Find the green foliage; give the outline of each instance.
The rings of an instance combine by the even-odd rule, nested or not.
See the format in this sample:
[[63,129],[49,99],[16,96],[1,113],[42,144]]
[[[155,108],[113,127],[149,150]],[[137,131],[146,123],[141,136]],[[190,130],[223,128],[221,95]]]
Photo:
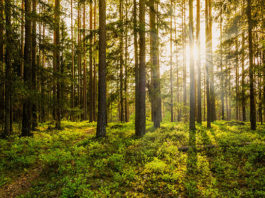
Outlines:
[[[213,129],[207,129],[204,122],[195,132],[190,133],[187,125],[180,123],[162,123],[161,129],[153,130],[151,122],[147,122],[148,133],[141,139],[134,138],[134,126],[132,122],[124,124],[116,123],[110,123],[107,129],[108,137],[101,139],[95,139],[95,123],[90,124],[86,122],[75,123],[64,121],[62,131],[47,130],[48,124],[40,125],[39,132],[35,133],[33,138],[19,138],[14,136],[7,140],[1,140],[0,157],[0,169],[1,173],[0,180],[0,186],[7,185],[24,172],[30,173],[32,168],[38,166],[42,167],[40,175],[33,181],[31,188],[21,197],[147,197],[263,197],[265,190],[264,162],[265,157],[264,136],[264,127],[260,126],[256,132],[248,130],[250,124],[239,125],[222,121],[213,123]],[[214,144],[220,147],[208,149],[196,150],[200,146]],[[180,152],[179,147],[191,145],[192,147],[186,152]]]

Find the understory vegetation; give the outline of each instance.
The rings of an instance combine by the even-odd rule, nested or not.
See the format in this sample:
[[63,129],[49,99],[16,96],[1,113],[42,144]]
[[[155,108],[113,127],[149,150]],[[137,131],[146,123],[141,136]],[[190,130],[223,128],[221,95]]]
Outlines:
[[[265,127],[259,124],[256,131],[249,130],[249,123],[234,121],[217,121],[212,124],[212,129],[206,129],[206,122],[197,127],[197,132],[189,131],[189,124],[163,122],[160,129],[154,129],[151,122],[147,122],[147,133],[141,140],[135,137],[133,121],[125,124],[115,123],[110,123],[107,128],[107,138],[95,139],[96,123],[62,121],[63,130],[59,131],[53,129],[48,123],[39,125],[38,129],[32,137],[19,137],[15,134],[7,139],[0,139],[0,196],[10,185],[14,188],[13,193],[18,197],[122,197],[251,197],[265,197]],[[22,190],[15,189],[16,183],[21,177],[25,177],[25,181],[29,180],[30,184]],[[180,150],[186,146],[187,150]]]

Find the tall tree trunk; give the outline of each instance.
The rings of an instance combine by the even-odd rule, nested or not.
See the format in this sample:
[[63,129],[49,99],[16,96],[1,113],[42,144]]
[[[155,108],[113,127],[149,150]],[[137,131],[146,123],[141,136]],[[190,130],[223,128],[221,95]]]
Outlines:
[[136,0],[134,0],[133,3],[133,22],[134,26],[133,30],[134,36],[134,49],[135,73],[135,129],[137,129],[139,124],[139,120],[138,122],[139,116],[139,62],[138,45],[138,34],[137,27],[138,29],[137,22],[137,4]]
[[77,65],[78,69],[77,67],[78,73],[77,84],[78,100],[78,105],[80,108],[81,104],[81,58],[82,60],[81,53],[81,19],[80,8],[81,10],[80,6],[80,2],[78,2],[78,6],[77,10],[78,8],[77,21],[77,26],[78,42],[77,52],[78,54],[77,61]]
[[[75,105],[75,99],[74,101],[75,95],[75,82],[74,84],[75,80],[75,59],[74,55],[75,57],[74,50],[74,34],[73,17],[73,0],[71,0],[71,78],[72,76],[71,83],[71,100],[70,105],[71,103],[71,108],[73,109]],[[71,119],[73,122],[74,118],[73,113],[71,113]]]
[[213,57],[212,40],[212,24],[213,20],[212,13],[212,0],[208,0],[208,21],[209,25],[208,28],[209,33],[208,31],[209,40],[207,40],[209,44],[209,55],[210,73],[210,97],[211,113],[211,120],[212,122],[216,120],[216,114],[215,99],[215,95],[214,78],[214,72]]
[[12,108],[11,103],[11,89],[12,85],[11,76],[12,68],[11,59],[12,39],[11,15],[11,2],[9,1],[5,1],[5,5],[6,29],[6,40],[5,59],[5,89],[4,87],[5,93],[5,101],[4,105],[5,111],[5,118],[4,137],[5,137],[11,134],[12,129],[11,120],[11,112]]
[[249,49],[249,69],[250,87],[250,116],[251,128],[252,130],[256,130],[256,109],[255,98],[254,79],[254,73],[253,58],[252,33],[252,29],[253,23],[251,13],[251,0],[247,0],[247,9],[248,27],[248,31]]
[[155,5],[155,1],[153,0],[151,1],[150,2],[150,49],[151,69],[151,85],[151,97],[152,107],[154,127],[156,128],[160,127],[160,123],[161,119],[160,120],[161,108],[161,103],[160,82],[159,68],[158,61],[158,33],[156,21],[156,13],[157,11]]
[[[25,0],[25,35],[24,64],[24,85],[27,87],[28,91],[31,90],[32,86],[32,35],[31,8],[31,0]],[[31,133],[32,113],[32,107],[31,98],[28,92],[24,98],[23,109],[22,132],[22,136],[29,136]]]
[[92,32],[93,26],[93,4],[94,3],[90,2],[90,29],[89,50],[89,121],[92,122],[93,120],[93,60],[92,55],[93,39],[94,33]]
[[146,91],[145,93],[146,85],[146,75],[145,56],[145,0],[140,0],[139,3],[139,20],[140,24],[139,29],[140,43],[139,48],[140,46],[140,52],[139,56],[140,60],[139,67],[139,99],[138,116],[139,116],[137,120],[138,123],[136,129],[136,136],[140,137],[144,135],[146,130],[146,111],[145,107]]
[[238,39],[237,37],[235,43],[236,41],[236,120],[239,120],[239,104],[238,106],[239,98],[239,64],[238,49]]
[[83,107],[84,111],[83,120],[87,120],[87,77],[86,72],[87,74],[86,55],[86,5],[84,1],[83,8]]
[[195,110],[196,106],[195,101],[196,103],[195,92],[196,92],[195,87],[195,81],[194,66],[194,62],[193,49],[194,45],[193,26],[193,0],[189,0],[189,33],[190,51],[190,130],[195,130]]
[[125,77],[124,88],[125,98],[124,96],[125,104],[125,121],[128,122],[129,122],[129,112],[128,95],[128,21],[127,23],[128,17],[128,1],[126,0],[125,9],[125,23],[126,21],[125,28]]
[[54,70],[58,77],[56,79],[56,104],[55,111],[56,129],[61,129],[61,89],[61,85],[59,77],[60,71],[60,0],[55,0],[55,22],[54,41],[55,48],[54,53]]
[[98,116],[97,129],[96,136],[98,137],[102,137],[106,136],[106,4],[105,0],[99,0],[99,71],[98,94]]
[[210,40],[209,31],[209,5],[208,7],[209,0],[205,0],[205,10],[206,26],[205,24],[206,31],[205,29],[206,35],[206,85],[207,103],[207,128],[211,128],[211,114],[212,114],[211,104],[210,81],[210,58],[209,53],[210,55],[210,51],[209,38]]
[[222,5],[220,17],[220,46],[221,50],[220,55],[220,59],[221,75],[221,119],[223,120],[225,119],[224,106],[224,81],[223,64],[223,25],[222,27],[223,23],[223,5]]
[[[24,6],[24,0],[22,0],[21,13],[22,17],[21,24],[21,57],[24,57],[24,27],[25,29],[24,24],[24,18],[25,20],[24,13],[25,9],[24,8],[25,4]],[[23,79],[24,69],[24,61],[25,60],[21,59],[20,71],[20,75]]]
[[198,123],[202,123],[202,117],[201,100],[201,66],[201,57],[200,50],[201,52],[200,41],[200,0],[197,0],[197,13],[196,32],[197,49],[198,51],[196,52],[200,53],[196,56],[198,57],[197,60],[198,75],[197,90],[197,121]]
[[[36,38],[37,40],[36,33],[36,17],[37,13],[36,11],[37,7],[37,3],[36,0],[32,0],[33,14],[32,31],[32,87],[34,92],[37,93],[37,64],[36,59],[37,43]],[[37,101],[34,96],[34,100],[32,104],[32,130],[35,130],[37,126]]]
[[242,83],[241,81],[242,85],[241,85],[242,87],[242,120],[245,121],[246,121],[246,107],[244,106],[246,106],[245,102],[246,104],[245,89],[245,39],[244,30],[242,33],[242,56],[241,61],[242,67],[241,71],[242,69]]
[[123,47],[124,32],[123,31],[123,0],[120,0],[119,10],[120,24],[121,31],[120,32],[120,75],[119,73],[120,81],[120,102],[119,100],[120,104],[120,121],[123,122],[124,120],[124,106],[123,101],[124,103],[123,92],[123,66],[124,62],[123,51],[124,50]]
[[[93,77],[93,121],[96,121],[96,110],[97,94],[97,76],[96,72],[97,64],[97,53],[95,53],[94,56],[94,68],[93,72],[94,70]],[[96,21],[97,17],[97,8],[96,3],[97,1],[95,0],[94,3],[94,30],[96,30],[97,26],[97,19]],[[94,43],[96,43],[96,34],[92,35],[94,36]]]
[[185,15],[186,11],[185,7],[186,3],[186,0],[183,0],[182,18],[182,37],[183,53],[183,112],[186,119],[186,112],[187,98],[186,80],[186,48],[186,13]]
[[[0,73],[3,74],[4,74],[4,40],[3,36],[4,24],[4,0],[1,0],[0,3]],[[0,122],[3,123],[4,121],[4,107],[5,109],[4,100],[4,87],[6,86],[1,86],[0,89]],[[4,81],[3,84],[5,85]]]
[[171,118],[171,122],[175,121],[174,120],[173,103],[173,50],[172,52],[173,48],[173,46],[172,39],[173,41],[172,34],[172,17],[173,11],[172,4],[172,0],[170,1],[171,3],[170,20],[170,106]]

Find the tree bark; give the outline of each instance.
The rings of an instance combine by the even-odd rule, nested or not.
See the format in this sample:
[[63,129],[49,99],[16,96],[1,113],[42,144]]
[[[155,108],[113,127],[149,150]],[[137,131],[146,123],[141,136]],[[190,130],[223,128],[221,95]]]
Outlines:
[[194,64],[194,60],[193,49],[194,45],[193,28],[193,0],[189,0],[189,33],[190,51],[190,130],[194,130],[196,129],[195,124],[195,111],[196,107],[195,104],[196,100],[195,95],[196,90],[195,89],[195,83]]
[[140,54],[139,73],[139,101],[138,116],[139,116],[137,120],[138,122],[136,129],[136,136],[140,137],[144,135],[145,135],[146,129],[146,111],[145,107],[146,91],[146,75],[145,56],[145,0],[140,0],[139,3],[139,20],[140,24],[139,29],[140,43],[139,48],[140,46]]
[[251,128],[252,130],[256,130],[256,110],[255,97],[254,78],[254,73],[253,58],[252,33],[252,29],[253,23],[251,13],[251,0],[247,0],[247,9],[248,27],[248,32],[249,50],[249,69],[250,87],[250,116]]
[[124,48],[123,47],[124,43],[123,41],[124,37],[123,26],[123,0],[120,0],[119,10],[120,24],[121,31],[120,32],[120,72],[119,76],[120,84],[120,103],[120,121],[123,122],[124,122],[124,108],[123,87],[123,67],[124,61],[123,52]]
[[106,136],[106,4],[105,0],[99,0],[99,71],[98,94],[98,116],[97,129],[96,136],[98,137],[102,137]]
[[60,78],[59,74],[61,73],[60,70],[60,0],[55,0],[55,14],[54,18],[55,22],[54,39],[55,50],[54,51],[54,66],[55,76],[57,73],[56,84],[56,102],[55,113],[56,129],[61,129],[61,87]]
[[89,44],[90,42],[89,51],[89,121],[92,122],[93,120],[93,58],[92,54],[93,50],[92,51],[93,43],[93,39],[94,33],[92,32],[93,26],[93,4],[94,3],[90,2],[90,35]]
[[83,109],[84,111],[83,120],[87,120],[87,74],[86,76],[87,72],[86,57],[86,4],[84,1],[83,8]]
[[201,96],[202,98],[201,91],[201,57],[200,50],[201,52],[200,41],[200,0],[197,0],[197,14],[196,33],[197,49],[199,54],[196,56],[198,57],[197,62],[198,73],[197,90],[197,122],[201,124],[202,122],[202,117]]
[[[24,84],[28,90],[28,91],[31,90],[32,86],[32,31],[31,12],[31,0],[25,0],[25,39],[24,60]],[[32,106],[30,94],[28,93],[27,93],[24,99],[23,108],[22,132],[22,136],[27,136],[31,135],[32,112]]]
[[139,120],[138,122],[139,116],[139,62],[138,45],[138,34],[137,17],[137,5],[136,0],[134,0],[133,3],[133,23],[134,27],[133,31],[134,35],[134,49],[135,73],[135,131],[139,126]]
[[160,120],[161,110],[161,97],[160,84],[160,80],[158,58],[158,31],[156,21],[156,13],[157,11],[155,6],[155,2],[156,1],[152,0],[150,2],[150,49],[151,69],[151,97],[152,107],[154,127],[159,129],[161,118]]
[[[37,69],[36,54],[37,48],[36,25],[36,17],[37,13],[36,11],[37,7],[37,3],[36,0],[32,0],[33,13],[32,28],[32,87],[34,92],[34,96],[37,91]],[[34,100],[32,104],[32,130],[35,130],[37,126],[37,99],[34,97]]]

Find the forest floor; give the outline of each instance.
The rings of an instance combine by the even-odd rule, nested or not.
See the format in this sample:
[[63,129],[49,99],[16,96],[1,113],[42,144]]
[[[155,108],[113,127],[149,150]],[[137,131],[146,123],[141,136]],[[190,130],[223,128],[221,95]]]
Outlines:
[[254,131],[249,130],[249,123],[218,121],[212,124],[212,129],[207,129],[204,122],[195,132],[188,131],[188,124],[163,122],[160,129],[154,130],[151,122],[147,122],[147,133],[143,138],[137,139],[134,135],[134,126],[132,122],[123,124],[117,123],[110,123],[107,129],[107,138],[95,139],[95,132],[96,123],[63,121],[63,130],[59,131],[50,128],[47,123],[39,125],[38,131],[34,132],[34,136],[21,138],[16,135],[11,136],[8,140],[0,140],[0,197],[26,197],[31,198],[38,197],[265,197],[265,127],[258,124],[258,130]]

